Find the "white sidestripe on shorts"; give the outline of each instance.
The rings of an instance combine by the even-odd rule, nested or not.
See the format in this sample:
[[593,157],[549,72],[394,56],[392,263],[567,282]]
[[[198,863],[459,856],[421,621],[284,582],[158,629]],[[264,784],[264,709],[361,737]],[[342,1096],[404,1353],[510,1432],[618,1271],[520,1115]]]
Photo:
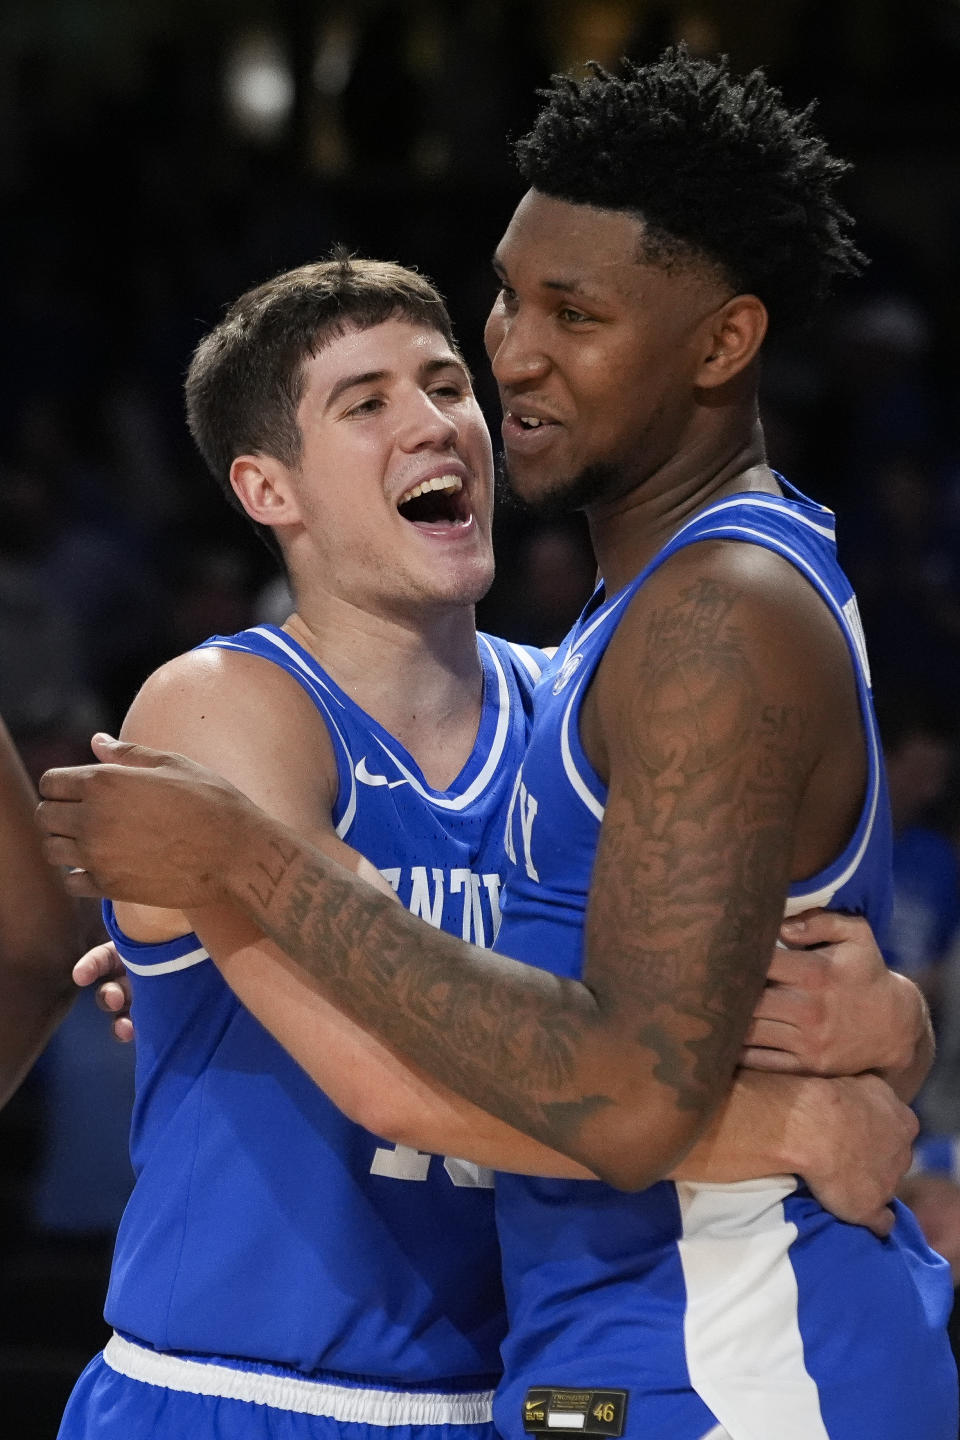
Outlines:
[[[797,1228],[786,1220],[782,1201],[797,1188],[795,1178],[784,1176],[720,1187],[680,1181],[676,1186],[683,1220],[683,1235],[678,1243],[686,1289],[684,1332],[687,1365],[693,1388],[736,1440],[811,1440],[830,1440],[822,1418],[818,1389],[806,1367],[798,1317],[798,1286],[789,1253]],[[776,1415],[770,1414],[775,1395]]]

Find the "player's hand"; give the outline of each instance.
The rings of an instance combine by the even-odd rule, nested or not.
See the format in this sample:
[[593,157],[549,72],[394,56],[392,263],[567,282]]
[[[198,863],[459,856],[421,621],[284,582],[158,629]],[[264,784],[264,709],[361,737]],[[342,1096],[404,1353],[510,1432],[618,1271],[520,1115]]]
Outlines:
[[97,1006],[106,1013],[113,1015],[112,1031],[118,1042],[127,1043],[133,1038],[134,1031],[130,1014],[131,992],[128,975],[113,942],[104,942],[87,951],[76,963],[72,971],[74,983],[82,988],[93,984],[97,986],[95,997]]
[[913,1142],[919,1128],[917,1118],[884,1081],[872,1074],[824,1080],[813,1078],[805,1082],[802,1097],[791,1118],[794,1129],[790,1142],[802,1159],[797,1169],[823,1207],[843,1221],[865,1226],[881,1237],[889,1234],[895,1218],[889,1204],[911,1164]]
[[865,919],[835,912],[811,911],[784,923],[781,932],[783,943],[797,948],[775,950],[765,986],[746,1036],[740,1063],[749,1068],[829,1076],[858,1074],[866,1070],[899,1071],[911,1065],[927,1020],[923,998],[910,981],[887,967]]
[[103,764],[48,770],[41,778],[37,820],[46,837],[42,845],[49,864],[70,867],[64,883],[72,895],[108,895],[113,899],[172,909],[198,908],[220,901],[226,893],[225,878],[245,828],[259,812],[230,783],[185,757],[97,735],[92,748]]

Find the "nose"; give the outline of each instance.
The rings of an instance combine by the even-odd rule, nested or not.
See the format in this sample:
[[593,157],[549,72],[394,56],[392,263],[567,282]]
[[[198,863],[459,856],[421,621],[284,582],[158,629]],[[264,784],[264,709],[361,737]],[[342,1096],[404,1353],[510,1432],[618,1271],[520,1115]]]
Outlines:
[[452,447],[457,442],[459,431],[455,419],[448,411],[440,406],[425,392],[419,389],[410,395],[405,405],[396,432],[397,442],[403,450],[412,452],[421,448],[444,449]]
[[485,344],[494,377],[502,390],[521,388],[539,380],[550,369],[550,361],[542,342],[535,319],[527,312],[519,310],[509,311],[500,296],[495,303],[487,321],[484,334]]

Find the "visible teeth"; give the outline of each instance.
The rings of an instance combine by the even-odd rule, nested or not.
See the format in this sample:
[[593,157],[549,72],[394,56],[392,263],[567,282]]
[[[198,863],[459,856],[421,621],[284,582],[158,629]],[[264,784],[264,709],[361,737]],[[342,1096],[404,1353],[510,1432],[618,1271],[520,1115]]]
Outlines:
[[522,423],[526,426],[534,428],[539,427],[543,422],[540,418],[531,416],[520,416],[521,423]]
[[455,475],[445,475],[426,480],[413,487],[400,498],[399,504],[404,504],[424,494],[441,490],[452,494],[459,492],[462,488],[462,481],[460,477]]

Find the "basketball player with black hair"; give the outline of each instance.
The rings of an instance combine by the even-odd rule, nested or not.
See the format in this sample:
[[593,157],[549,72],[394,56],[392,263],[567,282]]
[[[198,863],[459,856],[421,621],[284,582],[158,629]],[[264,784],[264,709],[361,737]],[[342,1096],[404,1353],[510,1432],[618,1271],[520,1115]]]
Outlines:
[[[763,1043],[776,1019],[750,1027],[782,916],[818,903],[862,914],[882,933],[889,894],[889,821],[863,641],[852,593],[835,560],[832,515],[795,492],[767,465],[757,407],[759,356],[768,325],[804,318],[836,279],[860,264],[835,188],[843,169],[812,130],[809,111],[791,113],[759,72],[742,80],[679,49],[653,65],[557,81],[518,156],[528,186],[496,252],[500,290],[485,335],[504,408],[503,439],[512,485],[527,502],[585,509],[603,582],[537,688],[531,743],[513,791],[506,836],[511,868],[496,956],[423,926],[214,776],[172,756],[100,743],[97,754],[121,764],[53,774],[44,784],[50,859],[83,867],[71,886],[193,908],[229,899],[300,965],[334,1004],[425,1072],[607,1183],[500,1176],[496,1200],[510,1325],[495,1418],[505,1437],[567,1429],[661,1440],[954,1440],[957,1378],[943,1328],[952,1298],[949,1274],[902,1208],[887,1239],[838,1222],[790,1175],[741,1186],[663,1180],[706,1129],[728,1089],[745,1038]],[[131,858],[122,806],[136,806],[152,831]]]

